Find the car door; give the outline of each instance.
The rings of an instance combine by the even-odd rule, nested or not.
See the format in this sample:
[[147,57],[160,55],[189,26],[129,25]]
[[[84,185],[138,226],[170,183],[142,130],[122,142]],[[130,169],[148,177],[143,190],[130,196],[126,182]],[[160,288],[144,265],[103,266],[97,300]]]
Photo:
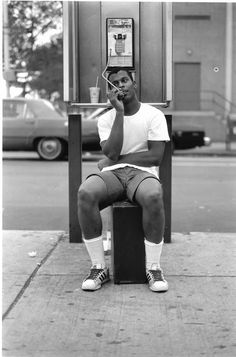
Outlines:
[[28,109],[26,101],[20,100],[9,99],[7,100],[3,100],[3,150],[27,150],[32,146],[31,139],[35,124],[35,119],[33,113]]

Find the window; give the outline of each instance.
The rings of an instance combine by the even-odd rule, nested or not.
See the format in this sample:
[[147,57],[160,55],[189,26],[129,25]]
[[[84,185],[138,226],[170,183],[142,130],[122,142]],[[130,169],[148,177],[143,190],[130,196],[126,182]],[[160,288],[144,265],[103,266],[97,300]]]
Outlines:
[[35,116],[33,112],[28,108],[27,107],[26,114],[25,118],[28,119],[34,119]]
[[5,117],[14,118],[21,117],[23,116],[25,103],[16,101],[13,101],[8,100],[3,102],[3,116]]

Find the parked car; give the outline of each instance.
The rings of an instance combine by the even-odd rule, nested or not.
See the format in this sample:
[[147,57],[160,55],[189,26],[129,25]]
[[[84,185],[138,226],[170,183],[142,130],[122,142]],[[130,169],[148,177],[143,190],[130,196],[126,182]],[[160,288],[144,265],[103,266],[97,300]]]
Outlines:
[[173,153],[175,149],[176,150],[191,149],[196,147],[209,146],[211,142],[211,139],[205,135],[204,129],[200,127],[202,126],[190,124],[179,124],[172,121],[172,147]]
[[[67,115],[57,111],[49,101],[41,99],[11,98],[3,99],[3,150],[14,151],[18,150],[25,151],[36,151],[42,159],[49,160],[57,160],[68,154],[68,122]],[[82,121],[82,146],[84,150],[100,150],[99,139],[96,124],[94,120],[87,119]]]
[[54,160],[63,156],[67,150],[68,125],[66,117],[58,113],[51,103],[48,100],[38,99],[12,98],[3,99],[3,150],[31,150],[29,151],[36,150],[41,158],[47,160]]

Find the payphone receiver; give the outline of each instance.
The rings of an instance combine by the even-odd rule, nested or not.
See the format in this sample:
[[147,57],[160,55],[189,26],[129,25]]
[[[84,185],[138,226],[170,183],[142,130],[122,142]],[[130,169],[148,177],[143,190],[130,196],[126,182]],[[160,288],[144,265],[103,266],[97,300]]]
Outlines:
[[114,85],[111,81],[109,81],[105,75],[106,72],[109,65],[109,60],[111,56],[111,48],[110,51],[106,66],[103,72],[102,73],[102,78],[114,88],[119,91],[118,98],[118,100],[122,100],[124,97],[124,95],[119,88]]

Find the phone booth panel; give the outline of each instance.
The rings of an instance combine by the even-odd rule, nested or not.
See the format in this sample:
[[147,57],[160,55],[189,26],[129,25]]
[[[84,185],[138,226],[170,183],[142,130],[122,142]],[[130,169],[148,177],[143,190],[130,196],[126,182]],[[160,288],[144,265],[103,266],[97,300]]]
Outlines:
[[164,91],[163,78],[163,62],[164,58],[163,53],[163,23],[162,19],[163,15],[163,3],[147,3],[143,2],[139,5],[141,6],[140,17],[141,28],[140,33],[140,66],[139,66],[141,85],[140,89],[141,93],[140,97],[142,102],[163,102],[166,100]]
[[[79,7],[77,15],[79,27],[79,31],[77,34],[78,51],[79,61],[79,76],[78,80],[79,92],[79,102],[89,102],[89,88],[95,86],[97,77],[100,77],[101,72],[102,68],[101,59],[101,49],[102,43],[101,28],[100,7],[100,2],[79,2]],[[101,93],[103,94],[105,89],[105,85],[101,89]],[[103,96],[100,101],[104,101],[105,99]],[[101,80],[99,80],[99,85],[101,88]]]

